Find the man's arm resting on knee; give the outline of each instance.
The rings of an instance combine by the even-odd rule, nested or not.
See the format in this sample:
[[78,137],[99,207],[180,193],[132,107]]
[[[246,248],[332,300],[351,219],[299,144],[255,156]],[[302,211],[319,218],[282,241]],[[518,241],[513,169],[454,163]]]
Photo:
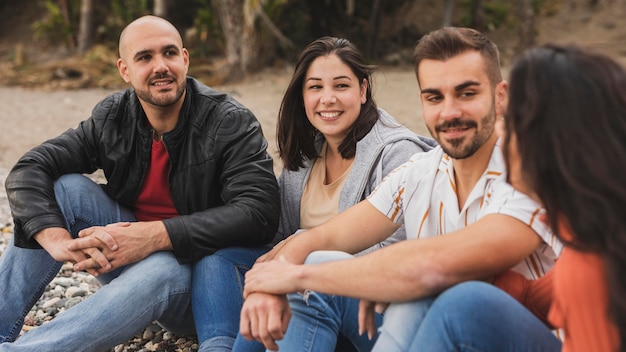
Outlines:
[[463,281],[489,278],[512,267],[534,251],[542,240],[529,226],[510,216],[498,214],[491,214],[460,230],[441,236],[424,239],[402,241],[357,258],[310,265],[294,265],[277,260],[256,265],[246,274],[246,293],[263,292],[278,294],[308,289],[324,293],[346,296],[382,302],[408,301],[438,293],[455,284]]

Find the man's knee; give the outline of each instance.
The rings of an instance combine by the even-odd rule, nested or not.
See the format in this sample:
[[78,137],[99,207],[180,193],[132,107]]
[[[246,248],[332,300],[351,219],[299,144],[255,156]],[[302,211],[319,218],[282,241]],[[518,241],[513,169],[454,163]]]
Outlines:
[[469,300],[475,300],[479,303],[487,298],[486,295],[496,288],[493,285],[479,281],[469,281],[467,282],[460,283],[452,287],[441,293],[438,299],[442,301],[457,302],[457,301],[462,302]]
[[54,189],[56,194],[63,193],[70,191],[74,192],[82,188],[93,187],[91,186],[96,184],[91,180],[85,176],[80,174],[65,174],[58,178],[54,183]]
[[87,199],[92,197],[100,192],[103,192],[100,186],[90,179],[83,175],[77,174],[66,174],[57,179],[54,183],[54,190],[57,203],[61,206],[62,209],[73,206],[78,206],[81,204],[83,199]]
[[139,287],[149,292],[154,289],[154,292],[166,290],[171,293],[189,293],[191,285],[191,266],[188,264],[180,264],[171,252],[156,252],[140,261],[133,264],[124,271],[120,277],[125,277],[124,279]]
[[233,269],[240,275],[243,281],[243,275],[251,268],[255,261],[262,253],[254,256],[247,252],[252,250],[246,248],[232,247],[221,249],[210,255],[205,256],[193,264],[193,272],[194,280],[208,280],[219,275],[222,275],[226,273],[231,273]]

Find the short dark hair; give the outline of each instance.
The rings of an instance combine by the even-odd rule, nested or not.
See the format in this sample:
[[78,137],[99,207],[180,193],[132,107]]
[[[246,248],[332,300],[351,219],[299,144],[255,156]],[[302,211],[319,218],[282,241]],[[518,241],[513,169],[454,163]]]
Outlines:
[[[422,60],[427,59],[431,60],[444,61],[463,53],[472,50],[479,52],[485,60],[486,72],[493,88],[502,80],[502,76],[500,68],[500,60],[498,48],[487,36],[480,32],[470,28],[444,27],[443,28],[433,31],[423,36],[418,42],[415,48],[414,53],[415,72],[418,76],[418,69]],[[419,84],[419,75],[417,78]]]
[[[508,106],[505,117],[507,136],[504,141],[505,155],[515,139],[519,153],[524,180],[530,185],[545,207],[551,227],[563,242],[580,250],[595,252],[603,258],[609,291],[609,311],[618,329],[622,345],[619,351],[626,351],[626,284],[623,279],[626,275],[626,173],[626,70],[609,55],[594,49],[570,45],[561,46],[548,44],[525,51],[511,68]],[[562,236],[559,226],[564,224],[570,228],[574,237]]]
[[316,58],[333,54],[349,67],[358,79],[360,86],[365,78],[367,82],[366,95],[367,100],[361,107],[360,114],[339,147],[339,151],[344,159],[354,158],[356,151],[356,143],[368,133],[379,118],[379,112],[372,96],[372,77],[375,67],[364,63],[362,55],[355,45],[346,39],[326,36],[318,39],[309,44],[301,53],[297,59],[293,76],[283,97],[278,116],[277,129],[278,151],[286,169],[294,171],[304,166],[305,160],[309,160],[319,157],[318,152],[315,147],[315,139],[319,132],[310,123],[305,113],[303,98],[303,86],[306,73],[311,64]]

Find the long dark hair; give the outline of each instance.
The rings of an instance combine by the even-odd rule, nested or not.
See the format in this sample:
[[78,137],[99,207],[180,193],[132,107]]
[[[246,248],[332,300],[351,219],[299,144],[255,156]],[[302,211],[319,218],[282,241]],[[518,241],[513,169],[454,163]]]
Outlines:
[[303,97],[303,85],[306,73],[310,65],[316,58],[333,54],[349,67],[358,79],[359,86],[365,78],[367,81],[366,96],[367,100],[361,107],[360,114],[339,147],[339,151],[344,159],[350,159],[354,157],[356,152],[356,143],[368,133],[379,118],[377,107],[372,96],[371,77],[375,67],[365,64],[361,52],[347,39],[331,37],[323,37],[314,41],[303,50],[297,59],[294,73],[282,100],[278,117],[277,128],[278,150],[285,168],[294,171],[304,166],[304,162],[318,157],[318,152],[315,147],[315,139],[318,132],[309,121],[304,108]]
[[[516,135],[524,177],[545,206],[551,227],[563,242],[581,251],[597,253],[604,260],[609,291],[609,314],[618,328],[621,341],[620,351],[626,351],[626,238],[626,70],[609,55],[590,48],[571,46],[546,45],[526,51],[512,67],[510,74],[510,93],[506,121],[505,153],[511,142],[510,136]],[[574,239],[563,238],[559,232],[559,220],[565,220],[574,234]]]

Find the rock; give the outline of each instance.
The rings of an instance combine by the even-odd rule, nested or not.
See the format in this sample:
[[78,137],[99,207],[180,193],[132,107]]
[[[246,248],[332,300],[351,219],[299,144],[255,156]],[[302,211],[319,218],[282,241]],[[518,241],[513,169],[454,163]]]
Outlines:
[[43,303],[42,308],[46,308],[53,307],[56,303],[60,301],[60,298],[58,297],[54,297],[49,300]]
[[77,286],[71,286],[70,288],[69,286],[65,292],[65,297],[69,298],[78,297],[84,297],[87,293],[87,291]]
[[84,299],[81,297],[74,297],[67,299],[67,300],[64,306],[66,310],[69,309],[82,301]]
[[149,328],[147,328],[144,332],[142,338],[145,340],[151,340],[154,336],[154,332]]

